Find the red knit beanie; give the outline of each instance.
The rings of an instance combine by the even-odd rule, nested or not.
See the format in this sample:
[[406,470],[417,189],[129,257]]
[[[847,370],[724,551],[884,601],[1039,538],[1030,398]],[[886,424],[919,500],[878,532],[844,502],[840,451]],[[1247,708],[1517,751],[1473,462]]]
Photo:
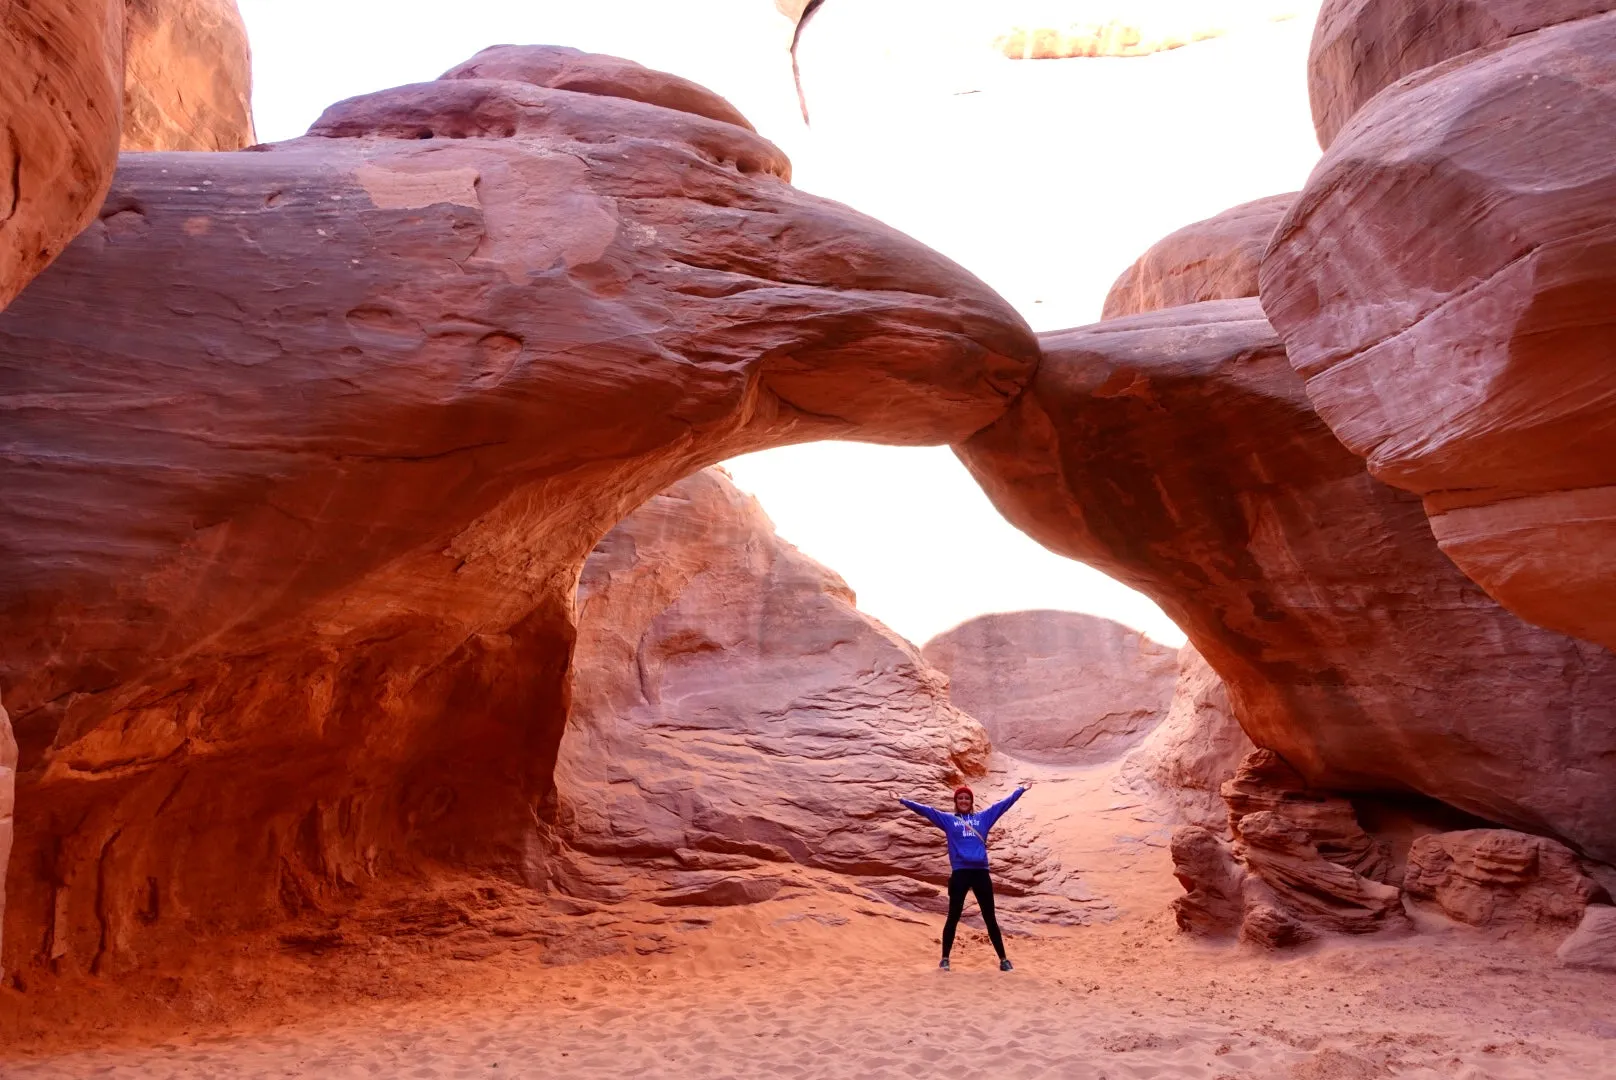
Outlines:
[[953,795],[957,799],[958,795],[962,793],[970,795],[974,803],[974,793],[970,787],[965,785],[961,785],[955,789]]

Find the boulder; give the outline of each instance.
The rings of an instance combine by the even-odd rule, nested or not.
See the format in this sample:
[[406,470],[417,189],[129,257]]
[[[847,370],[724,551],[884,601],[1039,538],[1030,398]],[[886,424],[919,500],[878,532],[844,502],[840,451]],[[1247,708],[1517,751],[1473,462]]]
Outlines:
[[1118,278],[1106,298],[1102,318],[1106,319],[1211,300],[1258,296],[1258,269],[1275,228],[1284,217],[1297,196],[1293,192],[1244,203],[1211,218],[1181,228],[1156,243]]
[[123,104],[122,149],[128,151],[222,151],[242,149],[255,143],[251,107],[251,59],[246,31],[235,0],[126,0],[126,61]]
[[1616,8],[1616,0],[1325,0],[1319,12],[1309,58],[1309,94],[1320,145],[1328,150],[1346,123],[1382,89],[1417,71],[1541,28],[1583,18]]
[[1561,963],[1567,967],[1616,972],[1616,908],[1607,904],[1592,904],[1586,908],[1577,929],[1559,946],[1556,954]]
[[1437,549],[1417,497],[1377,482],[1318,418],[1257,300],[1209,302],[1042,335],[1044,358],[1031,385],[1002,419],[963,443],[957,451],[1006,518],[1049,548],[1094,566],[1154,598],[1224,679],[1236,717],[1255,745],[1274,749],[1317,790],[1420,792],[1493,822],[1556,835],[1598,859],[1616,856],[1616,658],[1606,649],[1527,624],[1494,603]]
[[1424,835],[1415,840],[1409,852],[1403,887],[1414,898],[1435,902],[1449,917],[1476,926],[1565,926],[1577,923],[1590,902],[1610,900],[1601,887],[1583,871],[1574,852],[1552,839],[1501,829],[1477,829]]
[[[556,764],[557,831],[569,855],[554,871],[564,891],[590,899],[686,903],[694,890],[721,887],[739,898],[794,863],[868,878],[894,874],[942,883],[949,873],[942,837],[896,801],[901,796],[946,806],[953,786],[985,776],[990,746],[982,725],[949,702],[947,678],[927,665],[916,648],[859,610],[845,582],[780,539],[756,501],[736,490],[720,470],[708,470],[672,486],[621,522],[594,550],[580,579],[571,714]],[[1056,874],[1046,852],[1027,845],[1012,814],[994,833],[996,875],[1008,893],[1030,893]]]
[[1240,925],[1244,909],[1242,888],[1244,873],[1228,848],[1211,830],[1195,825],[1184,825],[1174,829],[1170,842],[1170,853],[1174,866],[1174,875],[1185,890],[1185,895],[1175,898],[1172,905],[1177,926],[1181,931],[1203,937],[1227,937]]
[[922,649],[926,661],[948,676],[952,701],[984,724],[996,749],[1025,760],[1056,764],[1088,764],[1114,759],[1158,725],[1168,710],[1177,678],[1177,651],[1153,642],[1135,630],[1104,618],[1065,611],[1029,611],[983,615],[931,639]]
[[9,955],[64,971],[105,971],[210,934],[310,917],[348,904],[374,881],[431,865],[533,882],[545,875],[540,819],[553,804],[551,771],[565,722],[577,575],[595,543],[626,513],[684,475],[740,452],[826,436],[909,444],[957,442],[997,417],[1027,378],[1038,353],[1024,322],[985,286],[942,256],[848,208],[793,190],[782,153],[744,127],[715,120],[716,95],[696,113],[609,94],[622,62],[606,59],[601,93],[460,77],[398,88],[334,105],[306,137],[240,154],[128,154],[98,222],[0,318],[0,363],[7,381],[0,584],[8,647],[0,671],[21,748],[17,864],[41,869],[10,884]]
[[1191,643],[1179,651],[1177,680],[1166,718],[1122,760],[1122,777],[1129,788],[1165,806],[1173,819],[1224,834],[1228,831],[1229,811],[1221,796],[1222,785],[1234,775],[1242,760],[1255,748],[1235,718],[1224,683]]
[[0,309],[4,307],[92,220],[111,180],[117,162],[123,70],[123,0],[36,0],[26,4],[8,4],[0,28],[0,217]]
[[1332,146],[1278,233],[1261,270],[1261,298],[1321,416],[1378,479],[1423,496],[1437,542],[1459,567],[1511,611],[1542,626],[1616,648],[1616,376],[1609,361],[1616,328],[1616,60],[1615,12],[1547,28],[1424,71],[1378,94]]

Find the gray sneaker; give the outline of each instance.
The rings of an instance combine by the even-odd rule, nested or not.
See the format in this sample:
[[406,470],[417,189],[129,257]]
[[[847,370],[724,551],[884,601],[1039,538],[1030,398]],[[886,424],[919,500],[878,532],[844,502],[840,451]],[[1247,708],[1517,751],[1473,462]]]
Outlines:
[[940,970],[946,971],[950,970],[950,961],[948,957],[943,957],[940,962],[939,967]]
[[1002,958],[1000,964],[1000,970],[1003,972],[1008,972],[1013,971],[1013,966],[1007,958]]

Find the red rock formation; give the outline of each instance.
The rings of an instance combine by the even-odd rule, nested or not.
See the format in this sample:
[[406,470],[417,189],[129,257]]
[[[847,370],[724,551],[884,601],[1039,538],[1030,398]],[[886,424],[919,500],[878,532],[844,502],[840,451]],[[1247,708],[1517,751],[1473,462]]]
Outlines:
[[1301,5],[1283,0],[1254,4],[1247,0],[1224,5],[1202,0],[1135,0],[1131,3],[1115,5],[1112,12],[1094,11],[1095,5],[1034,5],[1031,12],[1005,11],[1016,23],[1012,30],[994,40],[994,47],[1011,59],[1048,59],[1145,56],[1220,37],[1254,23],[1293,18]]
[[1173,901],[1175,921],[1181,931],[1207,937],[1228,937],[1239,926],[1244,914],[1243,887],[1244,875],[1225,844],[1209,830],[1197,825],[1185,825],[1174,830],[1169,845],[1175,876],[1186,893]]
[[1227,848],[1206,829],[1186,825],[1175,832],[1171,848],[1176,876],[1187,892],[1173,902],[1179,929],[1203,936],[1228,936],[1238,932],[1242,940],[1268,948],[1286,948],[1325,934],[1366,934],[1408,926],[1399,889],[1386,883],[1391,863],[1385,847],[1365,834],[1346,798],[1309,788],[1297,773],[1270,750],[1256,750],[1243,761],[1235,777],[1223,785],[1234,840]]
[[251,109],[251,57],[246,32],[235,0],[126,0],[126,64],[123,104],[122,150],[131,151],[183,150],[216,151],[241,149],[255,143]]
[[1122,775],[1129,788],[1165,805],[1174,819],[1221,833],[1227,832],[1229,811],[1221,795],[1223,783],[1232,778],[1244,757],[1255,749],[1235,718],[1224,682],[1190,643],[1179,651],[1178,676],[1166,718],[1122,761]]
[[[985,774],[990,742],[980,723],[949,703],[946,677],[928,666],[914,647],[859,610],[842,579],[779,539],[761,508],[714,469],[675,484],[624,520],[596,548],[581,575],[571,714],[556,766],[557,832],[568,854],[552,871],[566,893],[594,900],[650,899],[661,904],[748,902],[778,891],[796,864],[877,880],[892,874],[941,882],[949,870],[937,833],[895,802],[901,796],[946,805],[953,785]],[[1017,821],[1005,819],[993,849],[998,875],[1009,894],[1050,891],[1060,874],[1045,852],[1026,844]]]
[[1616,75],[1616,12],[1553,27],[1431,69],[1380,94],[1331,148],[1277,236],[1261,272],[1263,302],[1322,417],[1379,479],[1422,495],[1439,544],[1457,564],[1507,608],[1538,624],[1616,648],[1616,381],[1609,360],[1616,327]]
[[1616,972],[1616,908],[1607,904],[1596,904],[1587,907],[1577,928],[1559,947],[1556,954],[1561,963],[1568,967]]
[[1285,216],[1297,196],[1293,192],[1244,203],[1204,221],[1185,226],[1157,242],[1116,280],[1106,299],[1102,316],[1106,319],[1211,300],[1258,296],[1258,269],[1276,226]]
[[1275,749],[1316,788],[1344,791],[1413,789],[1490,820],[1557,835],[1607,861],[1616,853],[1616,657],[1607,650],[1522,623],[1485,596],[1435,547],[1417,498],[1375,482],[1319,420],[1256,300],[1233,300],[1195,305],[1042,336],[1045,357],[1031,386],[1004,418],[963,444],[960,455],[1006,517],[1051,549],[1089,563],[1155,598],[1224,678],[1239,722],[1257,745]]
[[1168,710],[1177,677],[1176,652],[1125,626],[1099,617],[1064,611],[1028,611],[982,615],[934,638],[922,648],[926,661],[948,676],[952,700],[983,723],[998,750],[1026,760],[1060,764],[1086,764],[1113,759],[1158,725]]
[[1309,90],[1314,120],[1321,146],[1329,149],[1341,129],[1379,91],[1406,76],[1474,50],[1486,48],[1531,31],[1611,10],[1616,0],[1325,0],[1318,16],[1309,61]]
[[1449,917],[1473,925],[1569,926],[1579,921],[1590,903],[1610,898],[1582,869],[1574,852],[1554,840],[1507,830],[1479,829],[1431,834],[1417,838],[1410,850],[1403,886],[1412,897],[1435,902]]
[[564,716],[576,575],[597,539],[634,506],[702,465],[763,446],[829,436],[912,443],[957,441],[999,416],[1037,358],[1026,324],[988,289],[948,260],[849,209],[793,190],[780,151],[744,128],[630,99],[493,80],[456,79],[393,89],[333,106],[309,136],[247,154],[127,156],[100,220],[0,320],[6,408],[0,604],[9,643],[0,671],[21,746],[17,864],[40,868],[12,886],[7,951],[14,960],[102,971],[203,934],[329,910],[377,876],[470,866],[520,881],[543,875],[533,816],[544,811]]
[[36,0],[27,4],[8,4],[0,28],[0,309],[4,306],[91,221],[111,180],[118,153],[122,72],[123,0]]

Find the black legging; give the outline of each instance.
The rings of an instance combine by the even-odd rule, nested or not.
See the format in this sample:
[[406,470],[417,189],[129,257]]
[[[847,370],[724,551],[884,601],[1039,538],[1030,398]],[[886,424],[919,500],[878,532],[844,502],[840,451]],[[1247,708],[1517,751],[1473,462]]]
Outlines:
[[992,944],[999,958],[1003,960],[1006,954],[999,926],[996,919],[992,882],[988,869],[956,869],[951,874],[948,887],[949,907],[942,940],[942,955],[945,959],[950,956],[958,924],[962,915],[967,892],[974,892]]

